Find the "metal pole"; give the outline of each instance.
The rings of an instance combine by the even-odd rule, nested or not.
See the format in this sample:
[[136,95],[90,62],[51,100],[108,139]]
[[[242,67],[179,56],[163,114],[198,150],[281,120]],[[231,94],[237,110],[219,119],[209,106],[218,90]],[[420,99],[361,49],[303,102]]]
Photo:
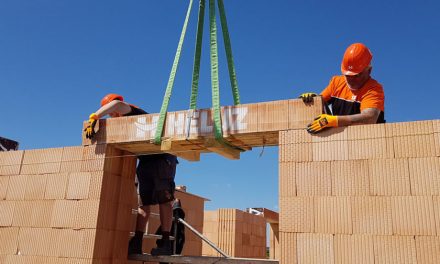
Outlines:
[[229,256],[219,248],[212,242],[207,238],[200,233],[194,228],[182,219],[180,218],[176,219],[183,224],[188,228],[195,234],[208,244],[225,258],[229,258]]

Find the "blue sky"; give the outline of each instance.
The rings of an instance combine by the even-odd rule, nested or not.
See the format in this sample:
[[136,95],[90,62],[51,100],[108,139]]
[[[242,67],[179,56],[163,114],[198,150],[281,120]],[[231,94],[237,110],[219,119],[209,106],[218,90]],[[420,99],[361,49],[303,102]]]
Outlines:
[[[189,0],[161,0],[102,1],[79,0],[0,0],[0,118],[0,136],[11,138],[21,142],[21,149],[30,149],[81,145],[82,121],[98,108],[100,99],[109,92],[122,93],[128,101],[150,112],[159,112]],[[438,79],[440,55],[440,20],[438,16],[440,5],[438,1],[360,1],[224,0],[227,14],[242,103],[249,103],[294,98],[304,91],[321,92],[333,75],[340,74],[340,61],[347,46],[355,42],[364,42],[373,52],[373,77],[383,84],[386,98],[385,115],[388,122],[434,119],[439,117],[438,104],[434,98],[440,98]],[[202,161],[197,163],[181,162],[176,179],[177,184],[187,185],[190,192],[209,198],[206,209],[227,208],[265,207],[278,210],[278,148],[265,148],[260,158],[261,148],[243,154],[240,161],[231,161],[212,154],[202,156]],[[194,6],[171,101],[169,111],[188,109],[198,1],[194,1]],[[205,29],[200,86],[199,108],[206,108],[211,106],[207,26]],[[232,101],[223,46],[220,41],[220,81],[222,105],[231,105]]]

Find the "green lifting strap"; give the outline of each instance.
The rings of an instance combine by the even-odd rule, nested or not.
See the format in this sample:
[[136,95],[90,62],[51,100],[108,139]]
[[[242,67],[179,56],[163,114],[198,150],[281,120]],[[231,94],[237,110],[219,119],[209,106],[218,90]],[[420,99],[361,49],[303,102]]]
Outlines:
[[199,7],[198,21],[196,41],[196,47],[195,51],[193,71],[192,82],[192,87],[190,101],[190,109],[196,110],[197,106],[197,98],[199,82],[200,72],[201,55],[202,43],[203,32],[204,22],[205,4],[205,0],[200,0]]
[[210,44],[211,74],[212,96],[213,117],[214,121],[214,130],[215,138],[218,140],[223,137],[221,122],[220,106],[219,101],[219,91],[218,68],[218,56],[217,47],[216,24],[215,6],[214,4],[215,0],[209,0],[210,6],[209,4],[210,24]]
[[210,0],[209,4],[210,24],[210,35],[211,73],[212,95],[212,102],[214,125],[214,132],[215,138],[218,142],[227,147],[233,148],[238,150],[243,151],[243,150],[235,146],[231,145],[223,139],[222,124],[220,106],[219,86],[218,69],[218,61],[217,38],[216,20],[215,11],[215,0]]
[[181,51],[184,39],[191,10],[193,0],[190,0],[183,28],[181,34],[174,60],[172,68],[167,86],[162,105],[155,135],[154,142],[156,144],[160,144],[164,126],[167,110],[173,87],[175,77],[178,65],[180,58]]
[[232,52],[231,42],[230,40],[225,11],[223,0],[218,0],[218,6],[219,10],[222,29],[224,42],[227,58],[229,74],[231,85],[234,102],[234,106],[240,104],[240,98],[234,63]]

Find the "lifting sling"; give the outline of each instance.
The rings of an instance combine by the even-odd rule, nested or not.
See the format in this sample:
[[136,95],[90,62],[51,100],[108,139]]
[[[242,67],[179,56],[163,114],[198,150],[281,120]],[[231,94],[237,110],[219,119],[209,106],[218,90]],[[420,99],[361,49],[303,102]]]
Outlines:
[[[219,88],[218,67],[217,32],[215,6],[215,0],[209,0],[210,53],[211,67],[212,103],[215,139],[224,146],[243,151],[243,150],[230,144],[224,140],[222,128]],[[190,1],[184,24],[166,90],[161,109],[154,140],[154,144],[160,144],[165,122],[167,110],[173,87],[175,76],[180,58],[181,51],[186,32],[189,17],[193,0]],[[199,0],[199,9],[197,30],[191,90],[190,103],[190,115],[190,119],[193,111],[197,109],[197,97],[199,81],[204,19],[205,7],[205,0]],[[233,60],[231,44],[227,24],[223,0],[217,0],[222,28],[224,42],[228,65],[229,74],[233,97],[234,105],[240,104],[240,99],[235,69]]]

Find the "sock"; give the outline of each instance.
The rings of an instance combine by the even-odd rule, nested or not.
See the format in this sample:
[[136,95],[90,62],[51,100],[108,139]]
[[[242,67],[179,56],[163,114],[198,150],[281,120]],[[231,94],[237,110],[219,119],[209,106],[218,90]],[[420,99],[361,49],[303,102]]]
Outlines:
[[134,238],[135,237],[137,239],[142,239],[144,235],[144,232],[140,231],[136,231],[135,234]]
[[163,240],[169,240],[170,232],[168,231],[162,231],[162,236]]

